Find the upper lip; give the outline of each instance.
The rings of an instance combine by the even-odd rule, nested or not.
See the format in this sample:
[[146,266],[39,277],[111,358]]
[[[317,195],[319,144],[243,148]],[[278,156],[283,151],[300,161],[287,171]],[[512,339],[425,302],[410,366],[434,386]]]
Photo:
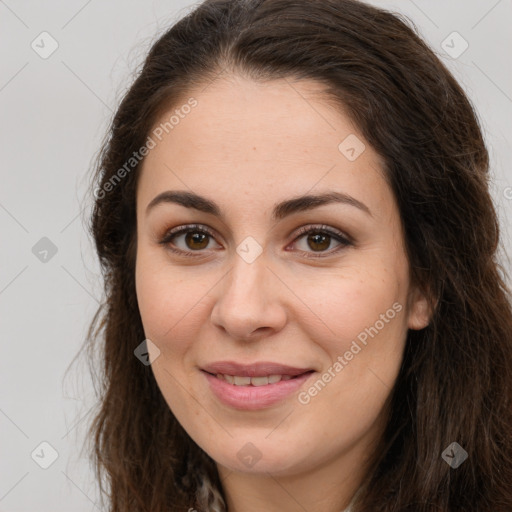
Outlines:
[[218,361],[201,367],[206,372],[214,374],[219,374],[235,376],[256,377],[260,377],[272,375],[286,375],[297,376],[312,370],[312,368],[305,368],[293,367],[273,362],[263,361],[246,365],[230,361]]

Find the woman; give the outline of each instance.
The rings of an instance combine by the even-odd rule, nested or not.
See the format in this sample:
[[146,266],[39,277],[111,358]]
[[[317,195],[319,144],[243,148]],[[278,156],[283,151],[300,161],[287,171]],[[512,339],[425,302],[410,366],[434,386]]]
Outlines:
[[206,0],[162,36],[152,47],[140,73],[120,104],[98,162],[91,230],[105,276],[106,302],[90,326],[91,356],[95,338],[102,338],[103,380],[100,410],[91,428],[97,472],[113,511],[382,511],[512,511],[512,315],[509,293],[497,270],[498,223],[488,188],[488,156],[475,113],[460,86],[424,42],[398,17],[355,0]]

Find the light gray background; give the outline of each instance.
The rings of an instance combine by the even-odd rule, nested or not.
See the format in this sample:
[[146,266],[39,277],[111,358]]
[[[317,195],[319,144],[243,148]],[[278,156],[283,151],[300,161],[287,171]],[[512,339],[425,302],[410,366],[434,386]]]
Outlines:
[[[94,398],[85,363],[77,364],[64,382],[64,372],[81,345],[88,325],[102,295],[99,267],[83,224],[90,212],[90,201],[84,196],[91,164],[113,111],[157,34],[192,7],[191,1],[123,1],[77,0],[68,1],[0,0],[0,42],[3,49],[0,72],[1,164],[0,211],[1,240],[0,291],[2,356],[0,360],[0,512],[60,512],[100,510],[94,505],[98,497],[89,461],[78,453]],[[492,162],[492,190],[502,222],[503,241],[507,254],[511,254],[512,175],[509,166],[511,158],[512,68],[510,64],[512,0],[421,0],[371,1],[376,5],[400,11],[412,19],[420,32],[453,71],[476,106],[484,128]],[[455,30],[470,44],[467,50],[455,60],[447,55],[440,44]],[[44,60],[30,46],[44,30],[51,34],[59,46],[51,56]],[[50,238],[58,252],[44,263],[31,250],[42,237]],[[45,440],[57,450],[59,456],[47,470],[39,467],[30,455],[40,462],[49,461],[50,451],[39,444]],[[449,44],[460,50],[460,39]]]

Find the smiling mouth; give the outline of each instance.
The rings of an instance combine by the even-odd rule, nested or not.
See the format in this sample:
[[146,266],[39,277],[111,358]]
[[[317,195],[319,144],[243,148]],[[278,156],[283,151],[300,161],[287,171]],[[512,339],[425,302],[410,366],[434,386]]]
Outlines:
[[284,375],[276,374],[265,376],[252,377],[246,376],[240,376],[224,374],[219,373],[215,374],[208,372],[204,372],[210,375],[235,386],[247,387],[251,386],[254,387],[258,387],[276,384],[282,381],[292,380],[314,372],[314,370],[310,370],[298,375]]
[[[254,411],[264,409],[278,404],[293,395],[313,377],[315,370],[303,370],[274,365],[271,371],[281,370],[295,373],[295,375],[263,372],[259,370],[260,375],[252,376],[245,375],[239,376],[220,373],[213,373],[204,369],[200,371],[206,378],[210,390],[218,400],[229,407],[243,411]],[[239,366],[238,370],[246,373],[250,371]],[[232,364],[230,370],[237,370]],[[253,367],[252,373],[256,373]]]

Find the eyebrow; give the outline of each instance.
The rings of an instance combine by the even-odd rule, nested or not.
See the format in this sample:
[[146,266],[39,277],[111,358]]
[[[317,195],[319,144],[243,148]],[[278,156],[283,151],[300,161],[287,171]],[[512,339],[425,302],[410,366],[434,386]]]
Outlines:
[[[349,205],[359,209],[372,217],[370,209],[363,203],[351,196],[344,193],[332,191],[320,194],[312,195],[309,194],[296,197],[283,201],[274,205],[272,212],[272,220],[277,221],[295,213],[307,211],[327,204],[338,203]],[[148,205],[146,209],[146,215],[159,204],[172,203],[177,204],[219,217],[223,218],[222,212],[219,206],[213,201],[197,194],[187,191],[165,191],[154,198]]]

